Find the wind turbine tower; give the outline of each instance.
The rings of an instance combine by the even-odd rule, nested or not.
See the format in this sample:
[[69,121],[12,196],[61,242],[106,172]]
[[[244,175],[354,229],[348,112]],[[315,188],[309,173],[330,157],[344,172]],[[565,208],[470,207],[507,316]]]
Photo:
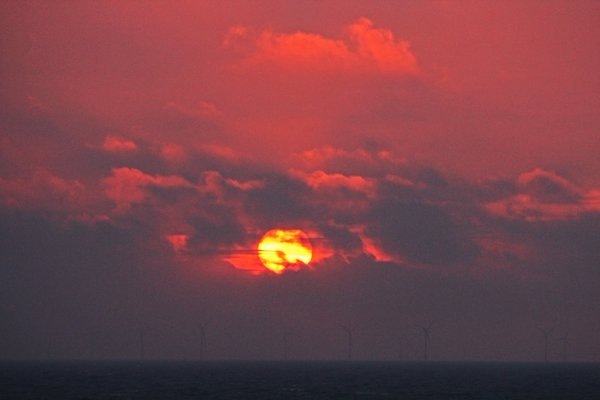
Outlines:
[[568,331],[565,335],[557,339],[561,342],[562,346],[562,352],[561,357],[562,355],[562,361],[565,362],[567,361],[567,354],[568,336]]
[[423,344],[424,360],[427,361],[429,360],[429,352],[430,330],[432,323],[427,324],[426,326],[422,325],[417,325],[417,328],[420,329],[423,336],[423,340],[424,340]]
[[346,334],[347,338],[347,360],[352,360],[353,346],[353,328],[347,326],[341,325],[342,331],[343,329]]
[[205,356],[206,344],[206,329],[209,323],[209,322],[205,323],[202,323],[198,325],[199,338],[200,350],[200,360],[204,360]]
[[550,329],[544,330],[546,329],[539,328],[540,332],[543,334],[544,346],[544,362],[548,362],[548,348],[549,340],[552,334],[553,330],[552,328]]

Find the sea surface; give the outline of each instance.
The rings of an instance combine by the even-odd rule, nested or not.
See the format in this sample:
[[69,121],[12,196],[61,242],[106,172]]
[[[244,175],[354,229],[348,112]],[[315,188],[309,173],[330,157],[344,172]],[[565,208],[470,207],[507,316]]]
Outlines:
[[113,361],[86,362],[80,361],[47,362],[0,362],[0,399],[231,399],[528,399],[600,399],[600,364],[596,363],[510,363],[374,362],[228,362],[154,361],[137,362]]

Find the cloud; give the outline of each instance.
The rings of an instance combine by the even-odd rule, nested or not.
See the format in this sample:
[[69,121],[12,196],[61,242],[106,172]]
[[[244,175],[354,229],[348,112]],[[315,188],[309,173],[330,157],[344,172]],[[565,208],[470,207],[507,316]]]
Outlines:
[[189,240],[189,236],[185,234],[168,234],[170,235],[166,235],[166,240],[172,245],[173,249],[177,252],[179,252],[186,248],[187,245]]
[[360,147],[350,150],[342,148],[330,146],[324,146],[303,151],[292,156],[294,165],[298,168],[308,171],[322,170],[326,172],[353,175],[379,176],[386,173],[395,173],[400,170],[405,171],[406,160],[399,157],[388,151],[372,151]]
[[147,188],[178,188],[176,187],[188,188],[193,186],[183,178],[178,176],[149,175],[138,169],[125,167],[121,167],[112,169],[112,175],[103,179],[102,183],[106,196],[117,205],[117,210],[123,211],[133,204],[142,202],[147,198],[148,194]]
[[123,152],[123,153],[136,151],[138,148],[137,144],[133,141],[119,136],[111,135],[107,135],[103,141],[102,148],[107,151],[116,153]]
[[385,200],[375,205],[366,220],[366,233],[386,252],[397,255],[409,262],[420,264],[443,265],[470,264],[477,253],[477,246],[471,242],[462,227],[455,222],[449,213],[441,207],[431,204],[411,202],[407,203],[395,200]]
[[525,193],[539,201],[545,203],[573,203],[581,200],[581,195],[579,189],[573,184],[566,179],[552,172],[546,171],[540,168],[537,168],[532,171],[520,174],[517,180],[518,187]]
[[[399,75],[415,75],[420,72],[416,57],[412,52],[408,41],[396,39],[390,30],[375,27],[369,18],[360,18],[346,28],[346,37],[342,39],[331,39],[315,33],[298,32],[292,33],[275,33],[269,29],[261,32],[255,40],[253,52],[242,62],[243,67],[262,66],[279,68],[289,71],[309,71],[359,73],[375,73]],[[224,42],[227,47],[234,45],[249,34],[246,28],[238,26],[231,28]]]
[[289,174],[297,176],[304,180],[313,190],[325,190],[329,189],[334,190],[345,189],[353,191],[368,193],[373,191],[374,186],[372,182],[359,175],[348,176],[338,173],[334,173],[330,174],[320,170],[315,171],[310,174],[305,174],[301,172],[297,172],[292,170]]
[[228,252],[233,252],[234,245],[243,244],[247,241],[247,233],[242,224],[236,218],[236,214],[226,207],[218,207],[213,206],[210,215],[199,215],[190,219],[189,223],[193,228],[194,233],[190,238],[188,242],[188,247],[201,254],[204,252],[210,253],[223,251]]
[[84,185],[78,180],[68,180],[55,175],[44,169],[36,169],[30,177],[9,179],[0,177],[0,203],[17,209],[44,210],[77,215],[85,210],[85,204],[88,194]]
[[[510,269],[522,262],[543,263],[545,244],[534,239],[543,232],[532,228],[536,222],[571,221],[599,210],[598,190],[581,188],[560,175],[539,168],[520,174],[512,180],[500,180],[477,183],[457,179],[429,166],[415,164],[374,146],[350,150],[328,146],[300,152],[290,158],[295,168],[279,172],[267,171],[260,163],[250,158],[244,158],[227,146],[208,143],[184,148],[174,144],[170,147],[186,154],[183,164],[159,163],[141,160],[163,151],[166,145],[158,148],[151,142],[139,138],[135,157],[126,162],[135,166],[114,166],[96,180],[88,178],[85,183],[39,170],[32,180],[2,178],[3,202],[7,207],[58,212],[65,217],[88,221],[111,220],[122,225],[142,224],[155,239],[171,247],[184,264],[197,265],[206,259],[258,273],[266,272],[253,252],[262,233],[275,227],[301,229],[309,233],[315,244],[316,256],[312,264],[317,268],[334,259],[350,264],[363,257],[382,263],[390,263],[399,267],[465,268],[474,271],[506,267]],[[123,164],[121,158],[106,158],[107,165]]]
[[516,180],[514,191],[508,196],[486,203],[486,209],[495,214],[510,218],[524,219],[531,221],[545,221],[576,218],[580,215],[589,212],[599,211],[597,189],[584,190],[560,175],[540,168],[537,168],[531,171],[520,174]]
[[[137,135],[144,138],[148,142],[159,146],[176,145],[190,147],[209,144],[224,144],[230,137],[225,125],[224,114],[217,106],[207,101],[200,101],[192,104],[173,101],[169,101],[163,105],[154,109],[149,113],[143,116],[141,123],[136,123]],[[174,152],[163,154],[172,159]]]
[[184,146],[173,143],[166,143],[161,146],[159,152],[160,156],[168,162],[174,164],[180,164],[187,160],[188,155],[186,150]]
[[401,40],[396,41],[392,32],[386,29],[375,29],[372,21],[367,18],[361,18],[349,26],[348,30],[352,39],[356,42],[357,48],[356,53],[362,58],[370,61],[376,65],[378,69],[384,72],[413,74],[418,72],[417,60],[411,51],[409,41]]
[[191,120],[216,120],[222,118],[223,114],[215,105],[205,101],[201,101],[196,107],[188,107],[174,102],[170,102],[165,105],[164,110],[167,115],[174,117],[185,117]]
[[291,227],[297,224],[303,224],[304,221],[311,221],[314,215],[315,211],[307,200],[310,198],[311,190],[305,183],[298,179],[282,174],[274,174],[264,179],[265,185],[248,192],[244,202],[244,207],[247,213],[255,218],[260,225],[260,229],[268,229],[279,224],[284,228]]

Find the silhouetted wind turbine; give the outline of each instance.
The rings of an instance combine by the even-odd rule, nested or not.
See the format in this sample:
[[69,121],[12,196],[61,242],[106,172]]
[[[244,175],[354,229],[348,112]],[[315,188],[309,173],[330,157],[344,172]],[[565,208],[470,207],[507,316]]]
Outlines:
[[553,328],[547,330],[540,328],[538,328],[543,335],[544,339],[544,362],[548,362],[548,342],[553,330]]
[[206,339],[206,329],[210,323],[212,321],[210,320],[205,323],[202,323],[198,324],[199,330],[200,352],[200,360],[204,360],[205,355]]
[[421,325],[417,325],[417,328],[420,329],[423,335],[424,345],[424,360],[427,361],[429,360],[429,344],[430,336],[429,332],[432,325],[431,321],[429,324],[425,326]]
[[562,360],[563,362],[567,361],[567,350],[568,334],[569,336],[568,331],[565,335],[557,339],[562,343]]
[[345,332],[347,336],[347,359],[350,360],[352,359],[353,341],[353,328],[344,325],[340,325],[341,329],[343,329]]

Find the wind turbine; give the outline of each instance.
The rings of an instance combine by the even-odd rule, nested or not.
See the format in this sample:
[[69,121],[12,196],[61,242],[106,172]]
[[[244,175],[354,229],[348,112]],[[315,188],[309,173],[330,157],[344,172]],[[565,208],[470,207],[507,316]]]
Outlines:
[[352,360],[353,340],[353,332],[354,328],[343,325],[340,325],[340,328],[346,333],[347,337],[347,360]]
[[427,325],[417,325],[416,327],[421,330],[423,336],[424,344],[424,360],[427,361],[429,360],[429,351],[430,329],[433,323],[431,322]]
[[198,328],[200,347],[200,360],[204,360],[205,355],[206,339],[206,329],[210,323],[211,321],[212,320],[206,321],[208,322],[198,324]]
[[553,328],[547,329],[538,328],[541,333],[543,334],[544,340],[544,362],[548,362],[548,345],[549,339],[552,334],[553,330]]
[[565,335],[557,339],[562,343],[562,352],[561,357],[562,355],[562,361],[565,362],[567,361],[567,349],[568,335],[569,337],[568,331]]

